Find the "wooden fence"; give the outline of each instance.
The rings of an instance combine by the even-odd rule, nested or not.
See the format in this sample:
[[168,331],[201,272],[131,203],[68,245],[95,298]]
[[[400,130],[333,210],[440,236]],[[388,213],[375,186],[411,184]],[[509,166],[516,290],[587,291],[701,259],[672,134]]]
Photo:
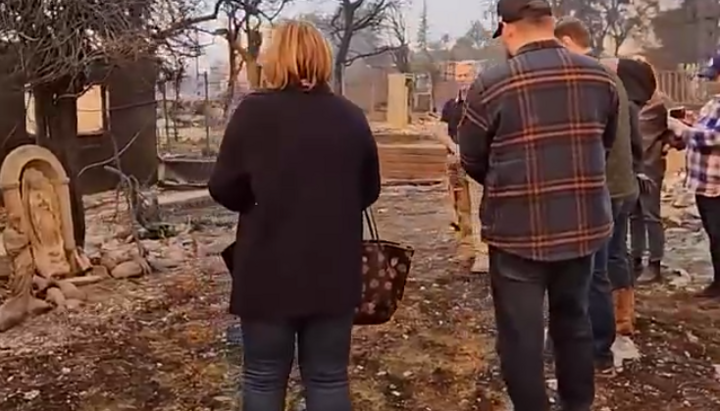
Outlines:
[[680,70],[675,71],[661,71],[657,72],[658,88],[667,94],[679,105],[683,105],[689,108],[697,107],[703,105],[708,99],[710,94],[709,85],[696,77],[695,73]]

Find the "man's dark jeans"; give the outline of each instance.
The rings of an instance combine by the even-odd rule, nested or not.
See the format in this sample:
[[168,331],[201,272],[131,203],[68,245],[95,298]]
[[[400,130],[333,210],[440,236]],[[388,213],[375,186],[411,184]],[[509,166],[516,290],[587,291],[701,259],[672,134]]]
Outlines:
[[[612,287],[608,275],[608,258],[609,238],[608,242],[593,255],[593,270],[591,282],[589,289],[589,315],[591,320],[594,345],[594,350],[595,360],[599,362],[612,361],[613,357],[611,349],[616,337],[614,308],[612,292]],[[615,204],[613,204],[613,214],[615,214]]]
[[349,314],[333,318],[324,317],[303,319],[291,321],[261,322],[243,320],[242,325],[244,353],[243,411],[284,411],[287,385],[295,354],[295,344],[297,335],[298,359],[301,376],[305,390],[307,411],[351,411],[351,404],[347,369],[349,361],[353,315]]
[[649,255],[649,261],[658,263],[663,260],[665,239],[663,226],[661,216],[661,193],[664,175],[664,164],[656,170],[650,170],[649,176],[651,177],[656,185],[650,192],[641,194],[630,216],[630,223],[631,241],[632,249],[631,254],[634,259],[639,260],[643,258],[646,249]]
[[589,411],[594,398],[594,373],[592,332],[588,314],[588,290],[592,268],[592,256],[557,262],[542,262],[528,260],[493,247],[489,248],[489,269],[498,333],[497,348],[501,362],[501,369],[515,411],[545,411],[549,408],[545,384],[543,351],[544,341],[544,325],[543,306],[546,292],[549,300],[549,332],[553,343],[559,394],[565,411]]

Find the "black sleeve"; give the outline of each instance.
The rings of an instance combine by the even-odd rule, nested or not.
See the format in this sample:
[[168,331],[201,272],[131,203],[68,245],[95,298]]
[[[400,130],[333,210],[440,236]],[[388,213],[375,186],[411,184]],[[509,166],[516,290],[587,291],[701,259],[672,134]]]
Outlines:
[[617,90],[616,88],[612,88],[612,93],[609,113],[607,123],[603,135],[603,143],[606,153],[606,158],[616,138],[618,125],[619,102]]
[[642,137],[639,126],[639,118],[640,108],[635,103],[631,102],[629,106],[630,120],[630,134],[632,154],[633,164],[633,171],[637,174],[643,173],[643,158],[644,154]]
[[481,78],[477,78],[469,90],[465,102],[464,108],[458,129],[458,140],[460,148],[460,158],[462,166],[470,177],[480,184],[484,184],[489,165],[490,146],[495,133],[493,125],[494,121],[484,95],[484,88]]
[[452,120],[453,115],[455,110],[454,109],[455,107],[454,100],[448,100],[443,106],[440,119],[441,121],[449,124]]
[[252,134],[257,128],[254,123],[257,116],[253,114],[256,110],[256,103],[251,96],[247,96],[234,111],[226,128],[215,165],[208,184],[209,193],[216,202],[232,211],[246,213],[254,206],[255,201],[250,182],[250,177],[243,160],[243,151],[247,141],[252,138]]
[[381,179],[379,163],[378,148],[370,127],[366,119],[363,114],[364,127],[362,131],[365,148],[362,163],[362,177],[361,186],[362,210],[372,205],[379,197],[381,189]]

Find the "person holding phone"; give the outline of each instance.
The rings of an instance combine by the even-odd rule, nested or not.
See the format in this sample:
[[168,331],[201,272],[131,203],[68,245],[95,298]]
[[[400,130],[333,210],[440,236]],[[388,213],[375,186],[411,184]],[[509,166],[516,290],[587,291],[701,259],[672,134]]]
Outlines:
[[[668,116],[668,125],[677,137],[681,138],[687,146],[686,155],[686,165],[687,171],[686,184],[696,195],[696,203],[703,227],[708,235],[713,273],[712,282],[697,295],[702,298],[720,299],[720,94],[715,94],[703,107],[695,120],[689,125],[682,121]],[[698,75],[709,82],[720,83],[720,49]]]

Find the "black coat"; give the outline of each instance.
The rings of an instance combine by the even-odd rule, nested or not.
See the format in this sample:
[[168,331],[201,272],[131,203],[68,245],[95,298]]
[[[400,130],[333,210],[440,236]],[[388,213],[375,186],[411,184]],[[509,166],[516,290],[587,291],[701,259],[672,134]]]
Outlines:
[[464,101],[454,98],[449,100],[444,104],[441,115],[441,121],[446,123],[448,134],[455,143],[457,143],[457,131],[462,115]]
[[234,257],[233,279],[230,312],[245,318],[274,320],[314,315],[349,313],[359,304],[362,286],[361,259],[363,228],[362,211],[377,200],[381,188],[377,147],[363,111],[345,98],[333,95],[327,87],[321,87],[310,92],[297,89],[257,92],[246,96],[234,113],[227,127],[209,186],[210,195],[220,204],[240,214]]

